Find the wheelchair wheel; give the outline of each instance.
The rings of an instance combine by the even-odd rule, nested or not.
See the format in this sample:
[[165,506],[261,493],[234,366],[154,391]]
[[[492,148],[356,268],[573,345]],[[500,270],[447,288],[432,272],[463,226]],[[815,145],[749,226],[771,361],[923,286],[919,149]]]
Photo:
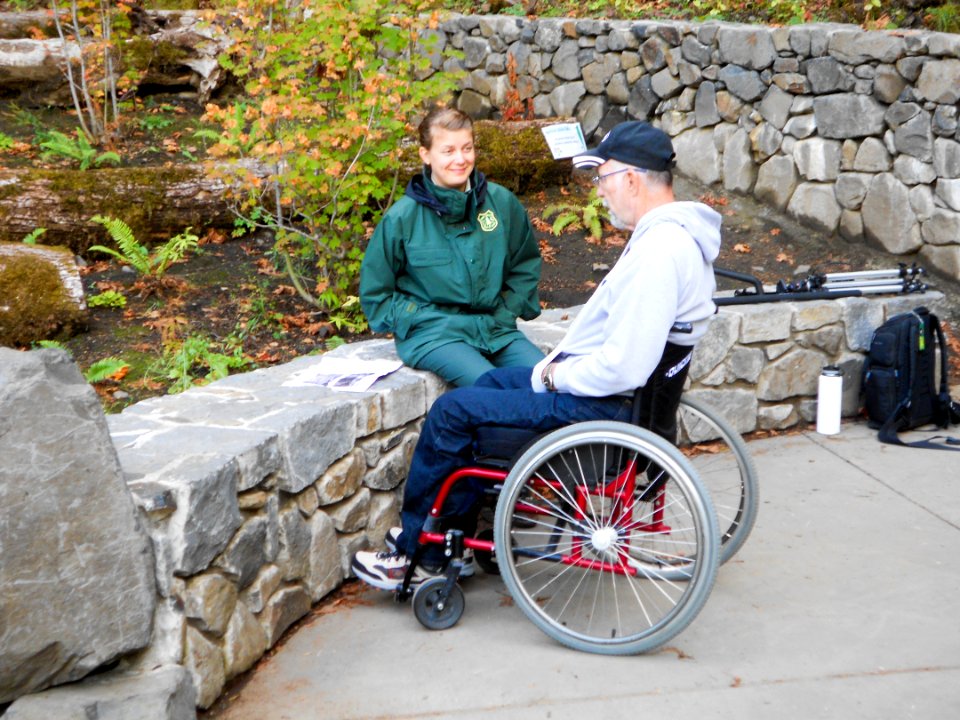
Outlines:
[[[611,655],[635,654],[655,649],[684,629],[699,613],[712,589],[718,565],[719,535],[710,498],[689,463],[674,446],[654,434],[630,424],[608,421],[578,423],[555,431],[537,441],[520,457],[505,481],[497,507],[494,526],[496,554],[502,576],[513,599],[530,620],[553,639],[578,650]],[[647,490],[637,493],[638,483]]]
[[680,403],[678,425],[680,432],[678,446],[691,464],[709,493],[717,515],[721,541],[720,564],[728,561],[741,547],[753,529],[757,513],[759,492],[758,476],[744,442],[738,433],[713,409],[701,402],[683,396]]
[[447,629],[455,625],[463,615],[465,608],[465,600],[462,590],[458,585],[454,585],[446,601],[442,601],[442,591],[446,583],[446,577],[436,577],[424,581],[415,591],[412,603],[415,616],[420,623],[425,627],[432,630],[440,630]]

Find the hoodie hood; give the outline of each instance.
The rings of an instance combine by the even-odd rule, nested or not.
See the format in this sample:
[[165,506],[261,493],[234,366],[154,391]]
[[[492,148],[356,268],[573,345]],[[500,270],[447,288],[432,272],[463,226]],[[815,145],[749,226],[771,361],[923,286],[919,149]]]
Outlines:
[[681,226],[691,235],[697,244],[705,261],[712,264],[718,258],[721,242],[721,228],[722,216],[710,207],[700,202],[682,201],[674,201],[656,208],[642,217],[631,237],[639,237],[647,230],[657,224],[664,223],[673,223]]
[[[455,210],[447,205],[440,196],[449,192],[459,192],[437,187],[430,178],[429,168],[424,167],[422,172],[413,176],[406,187],[405,194],[418,203],[433,211],[440,216],[451,215]],[[475,196],[475,207],[479,208],[485,200],[487,187],[487,182],[483,173],[475,169],[471,176],[471,189],[464,194]]]

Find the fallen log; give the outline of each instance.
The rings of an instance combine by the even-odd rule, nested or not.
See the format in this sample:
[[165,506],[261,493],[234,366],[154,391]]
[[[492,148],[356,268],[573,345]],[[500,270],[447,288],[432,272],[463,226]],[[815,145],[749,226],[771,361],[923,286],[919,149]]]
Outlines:
[[232,226],[234,217],[225,198],[225,184],[208,176],[204,165],[190,164],[171,167],[90,169],[86,170],[0,169],[0,240],[17,242],[38,227],[47,228],[41,240],[44,244],[63,245],[81,255],[89,245],[105,240],[103,228],[89,219],[97,214],[118,218],[127,223],[141,242],[164,240],[190,226],[196,231],[210,227],[222,228]]
[[[158,167],[69,169],[0,168],[0,241],[18,242],[39,226],[47,229],[40,242],[68,247],[82,255],[88,246],[104,240],[103,227],[89,219],[96,214],[119,218],[129,225],[140,242],[164,241],[190,225],[197,233],[209,228],[231,228],[235,219],[227,193],[227,182],[209,174],[207,165],[197,163]],[[491,179],[520,195],[569,182],[572,166],[569,160],[554,161],[539,128],[556,120],[514,122],[480,121],[475,124],[479,168]],[[415,145],[404,154],[400,191],[420,165]],[[260,178],[267,175],[265,168],[253,169]]]

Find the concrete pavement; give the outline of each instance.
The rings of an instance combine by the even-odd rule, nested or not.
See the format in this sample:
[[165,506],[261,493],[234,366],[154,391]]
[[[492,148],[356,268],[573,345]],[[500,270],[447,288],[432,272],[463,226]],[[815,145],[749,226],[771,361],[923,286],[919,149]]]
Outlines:
[[710,599],[693,624],[655,654],[611,658],[575,652],[558,645],[527,621],[511,600],[499,578],[480,574],[464,583],[468,609],[457,627],[433,633],[420,627],[409,605],[395,605],[390,594],[372,590],[340,610],[318,614],[294,631],[282,648],[227,694],[231,701],[208,715],[225,720],[349,720],[442,718],[499,720],[669,717],[673,720],[712,718],[898,718],[952,718],[960,716],[960,452],[908,449],[881,444],[864,423],[846,423],[838,436],[825,437],[812,431],[751,442],[749,446],[761,478],[761,505],[755,529],[740,553],[721,569]]

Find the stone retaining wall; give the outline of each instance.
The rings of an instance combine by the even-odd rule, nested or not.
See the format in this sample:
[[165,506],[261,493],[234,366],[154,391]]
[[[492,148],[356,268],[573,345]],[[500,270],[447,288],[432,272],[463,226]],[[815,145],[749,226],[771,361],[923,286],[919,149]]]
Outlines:
[[[531,110],[536,117],[576,116],[588,137],[625,119],[649,119],[674,137],[680,172],[705,183],[752,195],[813,227],[857,241],[869,239],[894,254],[920,253],[922,263],[960,280],[960,130],[957,123],[960,94],[960,35],[919,31],[866,31],[851,25],[804,25],[776,28],[715,23],[534,19],[500,16],[457,16],[440,24],[438,50],[448,45],[463,52],[463,60],[443,60],[435,51],[435,67],[466,70],[457,104],[474,117],[500,116],[506,108]],[[516,82],[510,83],[510,65],[516,69]]]
[[[285,385],[295,373],[318,360],[307,356],[285,365],[235,376],[184,393],[143,401],[108,419],[123,470],[136,502],[143,511],[156,556],[158,599],[151,647],[125,663],[123,670],[145,670],[181,664],[191,672],[200,707],[208,707],[223,690],[225,682],[250,667],[288,628],[348,576],[353,552],[380,542],[387,528],[398,522],[400,492],[423,415],[445,386],[433,375],[404,368],[377,383],[373,392],[354,394]],[[924,295],[724,307],[697,348],[691,368],[689,392],[721,410],[739,431],[786,427],[814,418],[817,378],[824,364],[839,364],[845,371],[844,415],[856,414],[862,356],[873,330],[888,316],[923,303],[936,309],[940,293]],[[576,309],[547,311],[541,318],[522,325],[529,336],[545,350],[555,344],[576,314]],[[392,340],[376,340],[339,347],[333,354],[365,358],[395,357]]]

